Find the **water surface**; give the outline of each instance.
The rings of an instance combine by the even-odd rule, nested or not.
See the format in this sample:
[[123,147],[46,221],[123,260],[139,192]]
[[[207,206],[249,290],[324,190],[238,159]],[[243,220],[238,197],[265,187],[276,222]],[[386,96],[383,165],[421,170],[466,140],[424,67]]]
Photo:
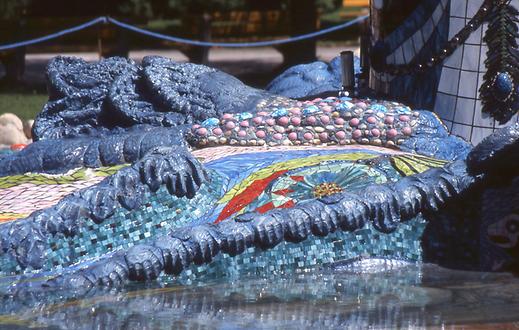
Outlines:
[[433,265],[418,265],[401,262],[372,262],[306,272],[299,274],[274,274],[267,277],[253,277],[182,285],[153,283],[132,286],[119,291],[95,290],[76,296],[65,292],[3,297],[0,320],[0,328],[5,329],[292,329],[338,328],[343,329],[378,328],[439,328],[455,326],[466,328],[519,329],[519,279],[507,273],[485,273],[449,270]]

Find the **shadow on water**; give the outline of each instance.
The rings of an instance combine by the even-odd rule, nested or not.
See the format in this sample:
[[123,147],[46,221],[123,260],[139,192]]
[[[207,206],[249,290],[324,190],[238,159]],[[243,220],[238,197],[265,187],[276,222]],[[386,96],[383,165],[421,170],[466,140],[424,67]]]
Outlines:
[[509,274],[454,271],[431,265],[402,264],[382,271],[357,271],[349,269],[322,270],[293,275],[283,275],[199,283],[183,286],[173,284],[165,285],[152,284],[133,286],[120,291],[91,291],[78,297],[66,292],[57,292],[38,295],[4,296],[1,302],[0,328],[19,329],[231,329],[254,329],[375,328],[407,328],[440,327],[448,325],[462,325],[469,326],[482,325],[519,328],[519,279]]

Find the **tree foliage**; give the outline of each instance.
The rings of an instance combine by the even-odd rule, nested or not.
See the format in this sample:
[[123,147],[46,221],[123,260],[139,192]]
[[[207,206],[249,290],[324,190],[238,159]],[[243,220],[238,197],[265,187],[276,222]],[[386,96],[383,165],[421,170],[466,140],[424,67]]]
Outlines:
[[155,17],[153,9],[152,1],[148,0],[142,1],[144,0],[128,0],[116,5],[118,6],[114,9],[118,12],[123,15],[134,16],[144,17],[149,19]]
[[[169,16],[173,14],[178,15],[178,14],[189,13],[195,14],[200,13],[208,13],[218,11],[247,10],[276,10],[274,9],[286,10],[293,4],[297,5],[298,0],[210,0],[147,0],[132,0],[137,2],[150,3],[155,16],[159,17],[164,15]],[[316,8],[324,12],[334,10],[340,7],[343,2],[340,0],[314,0]],[[303,11],[307,8],[299,8]]]
[[21,17],[29,4],[30,4],[31,0],[0,0],[0,20],[15,20]]
[[181,11],[187,11],[193,13],[211,12],[218,11],[228,11],[237,9],[241,9],[245,8],[246,0],[214,0],[210,1],[204,0],[168,0],[169,7]]

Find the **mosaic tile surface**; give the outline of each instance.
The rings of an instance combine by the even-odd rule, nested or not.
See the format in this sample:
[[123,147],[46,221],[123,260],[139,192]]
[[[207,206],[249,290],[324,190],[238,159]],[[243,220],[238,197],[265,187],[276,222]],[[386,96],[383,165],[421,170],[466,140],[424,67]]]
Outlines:
[[78,190],[92,185],[100,181],[128,164],[109,167],[105,167],[97,169],[80,169],[72,170],[64,174],[57,175],[29,173],[23,175],[19,175],[0,177],[0,223],[24,217],[37,210],[49,207],[55,204],[64,196]]
[[[195,155],[204,161],[211,180],[204,185],[193,199],[173,197],[164,187],[145,196],[146,203],[140,209],[131,211],[121,208],[99,225],[85,218],[86,230],[73,237],[56,236],[48,238],[45,264],[43,270],[58,269],[80,262],[94,260],[118,249],[125,249],[175,228],[210,222],[228,221],[241,213],[254,211],[262,213],[272,209],[291,207],[302,201],[343,191],[354,191],[371,184],[395,181],[404,176],[421,172],[431,167],[443,166],[445,162],[375,147],[338,147],[316,148],[309,147],[279,147],[263,150],[255,148],[223,147],[195,151]],[[419,241],[424,225],[424,219],[417,219],[401,225],[393,234],[381,234],[369,226],[352,233],[339,232],[324,238],[312,237],[299,244],[284,243],[269,251],[260,251],[251,249],[236,258],[221,254],[210,266],[193,266],[180,279],[187,280],[206,275],[228,275],[229,270],[251,273],[257,272],[266,267],[272,272],[313,267],[344,259],[367,255],[413,260],[421,260],[421,251]],[[5,178],[1,191],[1,214],[6,218],[10,215],[14,218],[44,207],[73,191],[96,183],[121,167],[113,167],[95,171],[81,169],[57,176],[27,174],[29,175]],[[17,263],[6,256],[0,260],[0,268],[3,276],[22,272]]]

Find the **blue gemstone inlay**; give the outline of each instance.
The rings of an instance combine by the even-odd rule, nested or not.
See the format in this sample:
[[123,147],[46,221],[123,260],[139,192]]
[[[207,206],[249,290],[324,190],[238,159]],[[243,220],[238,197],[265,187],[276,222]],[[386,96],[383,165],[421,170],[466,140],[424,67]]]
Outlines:
[[237,114],[234,116],[240,121],[250,119],[253,117],[252,113],[248,112],[245,112]]
[[388,111],[387,107],[381,104],[372,104],[371,107],[371,109],[377,111],[384,112],[384,113]]
[[352,99],[352,98],[345,96],[338,98],[342,101],[351,101]]
[[283,116],[287,116],[288,114],[288,110],[284,108],[279,108],[275,110],[271,113],[271,116],[274,118],[282,117]]
[[506,100],[510,96],[513,91],[514,87],[513,79],[508,72],[501,72],[497,74],[494,84],[493,89],[494,96],[499,100],[502,101]]
[[317,106],[313,105],[311,105],[304,109],[303,109],[302,113],[305,115],[313,114],[314,113],[319,112],[319,108]]
[[344,101],[336,106],[336,109],[340,111],[344,111],[349,110],[355,105],[353,103],[346,101]]
[[218,126],[220,121],[219,120],[218,118],[208,118],[202,122],[202,126],[207,127],[211,127]]

